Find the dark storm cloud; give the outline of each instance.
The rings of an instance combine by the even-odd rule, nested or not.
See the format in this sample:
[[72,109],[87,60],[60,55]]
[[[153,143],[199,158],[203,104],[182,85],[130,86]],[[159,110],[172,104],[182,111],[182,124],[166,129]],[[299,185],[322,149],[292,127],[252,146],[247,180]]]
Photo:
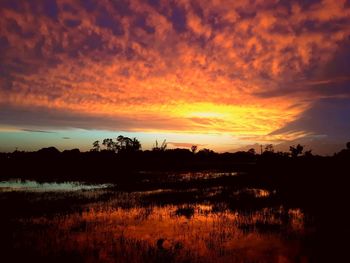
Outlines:
[[319,4],[323,1],[321,0],[292,0],[294,1],[288,0],[280,0],[279,3],[291,9],[293,4],[296,3],[298,3],[302,8],[302,9],[306,10],[311,8],[312,6],[316,4]]
[[[316,101],[311,104],[310,108],[301,114],[295,121],[288,123],[282,128],[275,131],[270,135],[275,135],[293,132],[298,132],[302,131],[316,135],[324,135],[327,139],[331,139],[335,143],[342,143],[350,139],[350,45],[350,41],[346,41],[340,45],[333,58],[327,63],[321,67],[317,67],[312,71],[307,72],[308,75],[304,77],[304,80],[296,81],[289,83],[284,83],[285,87],[274,90],[261,93],[257,95],[264,97],[283,96],[295,96],[303,94],[305,100]],[[326,153],[325,148],[322,153]]]
[[57,20],[59,11],[58,12],[58,7],[56,1],[57,0],[44,0],[42,4],[43,6],[44,13],[49,17],[55,20]]
[[124,31],[122,26],[118,20],[114,17],[104,8],[100,9],[99,13],[96,19],[96,25],[101,26],[99,27],[110,29],[115,36],[119,36],[124,34]]
[[13,33],[12,32],[16,33],[20,35],[22,35],[22,29],[18,24],[16,20],[12,19],[8,19],[7,22],[7,28],[8,32],[9,32]]
[[73,28],[79,26],[81,24],[81,20],[75,19],[66,19],[64,22],[64,23],[67,27],[71,27]]
[[326,99],[322,99],[316,102],[312,105],[310,109],[306,110],[298,119],[288,124],[284,127],[271,133],[270,135],[274,135],[293,132],[305,131],[314,135],[323,135],[330,138],[345,142],[350,139],[350,98],[344,99],[328,98]]
[[130,16],[134,14],[134,13],[131,7],[130,6],[130,2],[132,1],[124,0],[119,0],[117,1],[111,1],[111,4],[113,8],[113,12],[117,12],[120,16],[124,17],[125,16]]
[[83,8],[85,8],[87,11],[92,12],[98,7],[98,1],[94,0],[80,0],[80,2]]
[[23,11],[24,9],[23,5],[23,1],[21,0],[2,0],[0,3],[0,7],[7,8],[17,11]]
[[172,9],[171,21],[175,30],[181,33],[186,31],[186,14],[185,10],[180,7],[176,6]]
[[3,50],[7,49],[9,47],[9,43],[6,37],[4,36],[0,36],[0,49]]
[[308,96],[321,97],[337,97],[341,96],[350,98],[350,37],[349,40],[342,42],[339,46],[333,57],[326,64],[313,67],[303,73],[298,79],[294,79],[290,81],[284,81],[278,84],[276,88],[257,92],[256,95],[260,97],[270,98],[271,97],[279,97],[304,94]]
[[155,28],[148,25],[147,26],[146,20],[146,16],[147,15],[143,14],[139,16],[138,16],[135,21],[135,26],[138,27],[139,27],[146,31],[147,33],[152,34],[155,32]]

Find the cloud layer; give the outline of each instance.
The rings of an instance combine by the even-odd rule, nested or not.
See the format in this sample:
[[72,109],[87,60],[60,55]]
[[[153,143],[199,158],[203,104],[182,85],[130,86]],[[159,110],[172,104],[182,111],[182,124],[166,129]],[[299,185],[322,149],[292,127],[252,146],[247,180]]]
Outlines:
[[349,83],[350,2],[344,0],[304,1],[252,0],[228,1],[220,0],[176,1],[154,0],[145,1],[129,0],[98,0],[71,1],[40,0],[36,1],[4,0],[0,2],[0,124],[19,127],[74,128],[140,131],[207,132],[232,134],[238,136],[261,136],[282,134],[294,122],[293,130],[303,134],[313,132],[301,121],[308,112],[321,117],[320,103],[326,99],[337,105],[337,99],[343,100],[350,98]]

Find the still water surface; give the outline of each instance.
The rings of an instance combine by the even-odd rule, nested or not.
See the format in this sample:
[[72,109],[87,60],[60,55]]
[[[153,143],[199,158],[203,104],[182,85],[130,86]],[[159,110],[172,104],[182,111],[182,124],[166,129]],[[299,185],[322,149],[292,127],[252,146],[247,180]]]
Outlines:
[[15,180],[0,181],[0,191],[40,191],[44,192],[55,191],[69,191],[88,190],[106,188],[112,186],[109,184],[87,184],[80,182],[59,182],[61,183],[53,182],[48,182],[40,183],[36,181],[27,180],[13,179]]
[[[30,205],[36,208],[44,203],[40,212],[31,214],[31,209],[27,214],[13,216],[10,221],[15,223],[15,228],[11,230],[11,249],[25,256],[49,260],[53,258],[63,261],[104,262],[284,262],[309,262],[301,243],[306,230],[304,222],[305,217],[301,209],[295,208],[286,208],[282,206],[269,206],[257,209],[235,210],[222,200],[215,203],[207,202],[184,202],[180,204],[162,203],[161,196],[159,201],[145,202],[149,196],[160,191],[134,192],[120,192],[107,188],[111,185],[90,185],[75,183],[39,183],[32,181],[11,181],[0,183],[1,198],[30,198]],[[231,196],[251,195],[255,198],[268,198],[271,193],[265,189],[251,189],[233,192]],[[59,207],[63,202],[70,210]],[[49,212],[54,206],[59,209]],[[29,196],[22,194],[28,192]]]

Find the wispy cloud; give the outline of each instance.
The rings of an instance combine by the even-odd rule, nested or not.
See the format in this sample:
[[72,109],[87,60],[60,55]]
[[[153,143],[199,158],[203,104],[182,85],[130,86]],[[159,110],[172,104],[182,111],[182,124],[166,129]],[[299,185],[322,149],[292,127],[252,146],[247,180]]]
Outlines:
[[26,129],[21,129],[21,131],[29,132],[34,133],[55,133],[57,132],[51,131],[40,130]]
[[206,144],[189,143],[186,142],[167,142],[168,144],[173,146],[176,147],[180,147],[189,148],[195,145],[195,146],[202,147],[206,146]]

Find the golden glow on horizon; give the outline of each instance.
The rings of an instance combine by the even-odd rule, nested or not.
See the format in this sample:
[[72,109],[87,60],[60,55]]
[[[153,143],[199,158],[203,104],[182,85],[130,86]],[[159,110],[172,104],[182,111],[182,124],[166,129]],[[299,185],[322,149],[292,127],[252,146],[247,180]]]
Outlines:
[[209,103],[200,103],[196,104],[183,104],[175,107],[173,111],[175,116],[193,121],[193,127],[196,132],[203,133],[216,133],[214,132],[230,133],[235,136],[250,135],[262,135],[267,134],[283,126],[284,123],[291,121],[301,112],[301,109],[291,109],[287,112],[283,107],[287,107],[283,103],[279,105],[276,103],[270,106],[266,105],[217,105]]
[[[102,104],[97,101],[87,103],[73,104],[66,100],[57,100],[53,103],[44,98],[42,100],[37,97],[30,100],[28,95],[25,102],[19,96],[16,101],[21,101],[21,105],[42,107],[45,104],[47,108],[54,109],[59,109],[77,112],[93,116],[108,116],[111,118],[122,116],[124,118],[134,119],[139,121],[138,127],[129,127],[130,131],[199,133],[205,134],[210,133],[220,133],[231,134],[236,137],[248,135],[262,136],[270,133],[287,123],[294,120],[299,114],[305,110],[308,104],[301,106],[292,108],[291,102],[281,99],[266,99],[264,105],[260,101],[251,99],[250,104],[243,104],[231,105],[207,102],[208,103],[185,102],[182,100],[177,103],[175,99],[171,102],[167,104],[125,104],[121,107],[118,103],[108,103]],[[149,127],[145,127],[147,122]]]

